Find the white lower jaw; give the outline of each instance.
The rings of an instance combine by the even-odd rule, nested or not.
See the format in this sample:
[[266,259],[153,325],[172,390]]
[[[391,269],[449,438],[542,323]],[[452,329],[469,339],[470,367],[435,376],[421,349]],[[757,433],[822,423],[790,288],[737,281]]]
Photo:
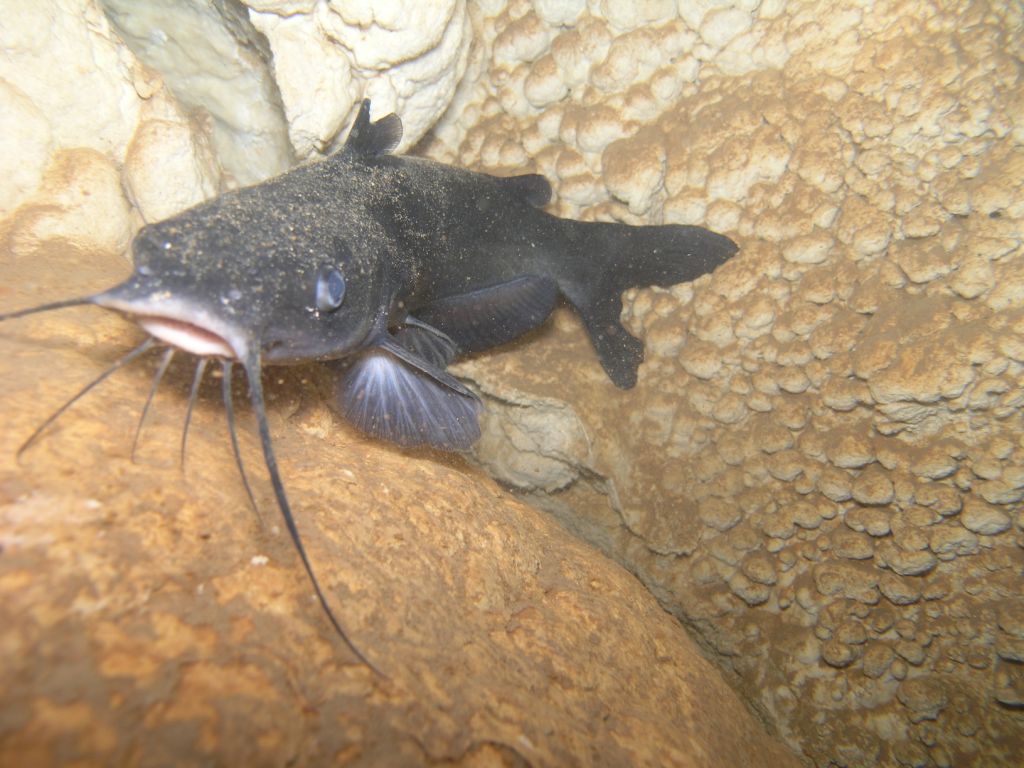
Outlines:
[[237,355],[226,340],[216,334],[189,323],[158,316],[136,316],[132,318],[147,332],[154,337],[171,345],[198,356],[207,357],[213,356],[230,359],[237,359]]

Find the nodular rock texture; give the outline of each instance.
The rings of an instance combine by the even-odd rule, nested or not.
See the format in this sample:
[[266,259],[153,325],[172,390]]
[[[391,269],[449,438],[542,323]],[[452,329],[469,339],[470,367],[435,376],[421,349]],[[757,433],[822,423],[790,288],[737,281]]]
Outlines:
[[[879,4],[798,2],[709,8],[696,4],[574,5],[570,20],[553,17],[549,5],[511,2],[478,18],[480,79],[466,82],[428,151],[437,158],[508,173],[534,169],[554,179],[559,213],[587,218],[705,225],[734,237],[742,250],[731,262],[692,285],[627,294],[623,314],[647,345],[637,389],[618,393],[604,378],[570,314],[531,341],[463,365],[489,399],[488,430],[478,452],[481,465],[629,567],[728,669],[745,697],[774,718],[783,737],[819,765],[1016,766],[1024,744],[1024,412],[1024,104],[1019,40],[1024,26],[1020,6],[981,2],[947,6],[909,0]],[[552,414],[547,435],[527,413]]]
[[[523,343],[462,365],[487,400],[486,431],[476,458],[486,470],[626,565],[692,633],[748,703],[814,765],[1017,766],[1024,739],[1024,473],[1024,254],[1024,109],[1019,42],[1024,24],[1019,5],[1002,3],[854,2],[721,3],[451,0],[428,25],[398,1],[360,5],[292,0],[250,0],[248,21],[266,36],[281,102],[228,104],[242,116],[283,107],[297,157],[323,151],[363,94],[399,111],[415,137],[452,104],[420,151],[450,162],[502,173],[543,172],[556,188],[553,212],[590,219],[701,224],[728,234],[742,246],[734,261],[695,285],[626,295],[624,314],[648,349],[637,389],[622,393],[607,383],[574,318],[565,312]],[[433,729],[469,693],[430,682],[435,709],[398,721],[362,676],[348,703],[318,709],[347,659],[313,602],[261,486],[262,522],[244,507],[210,382],[184,480],[173,467],[185,371],[144,435],[140,467],[127,462],[136,405],[149,385],[137,370],[121,373],[3,476],[18,519],[32,555],[80,565],[83,575],[55,594],[40,559],[20,570],[2,610],[40,608],[27,641],[55,687],[76,679],[61,660],[76,659],[113,684],[79,686],[103,706],[50,692],[33,706],[4,706],[19,735],[29,722],[89,735],[93,749],[121,741],[91,724],[147,715],[175,740],[209,746],[259,720],[300,762],[336,738],[372,746],[378,734],[418,734],[409,760],[437,761]],[[121,252],[142,221],[158,219],[233,183],[208,114],[184,109],[165,79],[136,60],[94,1],[51,0],[20,9],[0,30],[1,210],[6,216],[0,295],[5,309],[106,284],[91,272],[93,255]],[[430,583],[401,558],[409,539],[387,539],[392,506],[426,539],[464,554],[479,538],[459,539],[451,519],[472,470],[436,456],[407,456],[358,440],[327,415],[313,371],[288,372],[275,388],[274,425],[314,557],[353,636],[369,654],[388,645],[373,627],[389,627],[417,676],[436,649],[462,642],[426,617],[422,652],[416,626],[427,603],[401,599],[378,606],[400,573]],[[0,339],[14,345],[4,460],[40,418],[128,342],[124,323],[79,310],[0,327]],[[190,635],[162,616],[207,617],[211,640],[184,640],[157,655],[193,675],[187,679],[123,671],[144,655],[141,642],[92,641],[97,606],[138,622],[143,642]],[[269,715],[252,692],[206,671],[286,644],[273,673],[298,693]],[[446,491],[428,511],[416,505],[428,492],[389,501],[383,489],[409,477]],[[449,743],[464,760],[496,760],[502,747],[460,735]],[[148,515],[134,508],[134,488],[158,493]],[[358,716],[367,736],[322,725]],[[327,552],[329,530],[355,537],[343,551]],[[117,682],[137,674],[145,693],[130,699]],[[158,709],[181,691],[201,706]],[[338,760],[375,759],[377,753],[337,750]],[[124,530],[136,530],[130,547],[110,543]],[[523,537],[549,528],[528,516]],[[247,463],[259,466],[258,450],[245,438]],[[28,507],[35,484],[46,490],[38,507]],[[12,672],[16,691],[39,689]],[[594,763],[623,755],[584,751]],[[112,647],[119,662],[93,663]],[[607,722],[592,703],[587,723]]]
[[[443,455],[408,455],[356,435],[326,408],[318,370],[272,372],[270,418],[283,475],[311,559],[336,613],[354,641],[383,675],[357,662],[327,621],[286,535],[265,476],[250,414],[240,407],[242,453],[260,505],[258,516],[249,506],[230,453],[218,383],[211,378],[196,409],[184,471],[178,465],[178,448],[191,364],[172,369],[131,461],[132,439],[155,359],[121,370],[76,405],[17,461],[18,446],[49,413],[140,339],[135,325],[95,308],[10,321],[0,333],[0,645],[0,764],[37,766],[79,764],[134,765],[563,765],[796,766],[792,752],[767,734],[684,632],[632,576],[539,512],[512,499],[477,470]],[[8,239],[0,249],[0,307],[18,306],[110,285],[127,272],[120,255],[84,252],[60,240],[22,257],[13,255]]]

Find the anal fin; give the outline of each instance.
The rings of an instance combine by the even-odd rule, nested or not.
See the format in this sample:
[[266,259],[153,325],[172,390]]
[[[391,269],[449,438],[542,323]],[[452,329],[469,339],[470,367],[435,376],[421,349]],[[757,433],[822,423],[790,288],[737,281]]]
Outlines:
[[550,278],[533,275],[524,275],[505,282],[460,295],[449,297],[417,309],[412,313],[417,319],[442,332],[455,342],[461,355],[491,348],[509,342],[543,323],[554,308],[558,294],[558,285]]
[[581,316],[602,366],[609,377],[616,386],[622,389],[630,389],[636,384],[639,365],[644,361],[644,344],[630,333],[620,322],[621,302],[618,296],[613,296],[602,302],[590,305],[580,310]]

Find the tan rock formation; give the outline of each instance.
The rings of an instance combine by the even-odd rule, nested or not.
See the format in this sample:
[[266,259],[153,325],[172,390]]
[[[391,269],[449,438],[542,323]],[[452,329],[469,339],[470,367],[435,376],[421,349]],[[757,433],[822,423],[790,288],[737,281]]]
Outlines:
[[[253,0],[251,19],[268,37],[291,140],[301,156],[321,148],[365,91],[422,129],[454,98],[427,149],[436,158],[501,172],[541,171],[556,184],[555,212],[587,218],[703,224],[735,237],[742,253],[699,284],[628,295],[625,316],[648,346],[637,389],[622,393],[608,384],[572,315],[508,349],[463,365],[490,404],[478,461],[631,569],[724,667],[733,686],[816,765],[1016,766],[1024,739],[1024,664],[1021,577],[1024,572],[1024,255],[1024,102],[1018,44],[1024,20],[1013,3],[692,3],[562,0],[451,2],[418,41],[403,5]],[[490,485],[437,457],[412,459],[355,438],[288,374],[275,389],[274,424],[313,556],[355,640],[393,676],[384,684],[351,665],[318,611],[286,543],[248,516],[223,439],[197,434],[185,483],[172,467],[176,425],[148,428],[141,465],[126,462],[136,403],[148,387],[137,371],[122,373],[15,467],[10,457],[24,431],[123,346],[127,326],[83,311],[0,328],[10,428],[2,431],[5,552],[0,557],[1,610],[19,619],[8,633],[3,749],[57,745],[40,758],[85,755],[127,761],[142,753],[123,728],[143,728],[156,760],[174,746],[243,763],[258,753],[299,761],[568,761],[746,765],[737,743],[775,761],[748,718],[701,709],[729,697],[712,681],[686,687],[684,642],[623,578],[524,509],[506,507]],[[137,224],[199,199],[225,184],[208,122],[181,109],[158,77],[137,63],[92,2],[53,0],[26,23],[0,29],[6,214],[0,295],[3,308],[105,283],[117,269],[91,266],[94,252],[120,249]],[[91,63],[74,78],[37,76],[78,57]],[[199,425],[216,424],[217,404],[204,402]],[[358,38],[401,42],[356,50]]]
[[[17,461],[18,446],[66,397],[127,349],[140,334],[132,324],[92,308],[10,321],[0,335],[0,590],[0,765],[230,764],[234,765],[589,765],[770,766],[799,764],[785,746],[769,737],[684,632],[633,577],[536,510],[515,501],[463,461],[440,455],[410,455],[360,437],[327,411],[318,370],[285,371],[271,381],[271,419],[284,475],[308,550],[337,614],[360,649],[386,674],[382,678],[356,662],[323,615],[278,518],[252,430],[242,428],[242,451],[261,506],[257,517],[249,507],[232,460],[216,381],[210,381],[196,411],[184,473],[177,465],[182,413],[192,366],[173,368],[132,463],[129,450],[150,374],[143,364],[120,372],[80,402]],[[109,285],[126,271],[120,255],[86,252],[57,239],[24,256],[0,247],[0,306],[6,308]]]
[[[673,4],[577,4],[570,19],[548,19],[541,3],[514,2],[478,19],[483,79],[465,85],[429,151],[437,157],[506,172],[519,171],[525,147],[535,168],[555,179],[559,211],[588,218],[705,224],[735,237],[742,252],[708,279],[667,291],[641,291],[627,298],[625,313],[648,349],[637,389],[619,393],[605,380],[574,319],[567,314],[530,342],[463,365],[491,401],[489,431],[478,458],[487,468],[631,568],[735,675],[740,691],[773,717],[787,740],[821,765],[1017,765],[1024,742],[1024,667],[1017,652],[1024,553],[1023,317],[1024,313],[1024,100],[1016,41],[1024,28],[1019,8],[991,2],[946,8],[909,1],[873,5],[800,2],[762,5],[752,12],[693,4],[679,17]],[[551,439],[532,433],[531,444],[559,448],[525,455],[516,431],[531,396],[561,417]]]

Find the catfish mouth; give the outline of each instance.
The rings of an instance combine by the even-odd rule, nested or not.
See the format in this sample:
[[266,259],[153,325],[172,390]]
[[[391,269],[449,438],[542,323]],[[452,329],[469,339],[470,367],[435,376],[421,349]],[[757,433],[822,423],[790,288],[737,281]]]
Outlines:
[[141,297],[124,295],[126,286],[120,286],[110,291],[96,296],[91,300],[99,306],[119,312],[134,321],[153,338],[199,357],[216,357],[228,360],[245,361],[250,347],[246,336],[231,324],[200,306],[162,293]]
[[156,315],[137,314],[130,317],[152,336],[173,346],[200,357],[217,357],[229,359],[241,359],[226,338],[208,329],[190,322],[169,317]]

